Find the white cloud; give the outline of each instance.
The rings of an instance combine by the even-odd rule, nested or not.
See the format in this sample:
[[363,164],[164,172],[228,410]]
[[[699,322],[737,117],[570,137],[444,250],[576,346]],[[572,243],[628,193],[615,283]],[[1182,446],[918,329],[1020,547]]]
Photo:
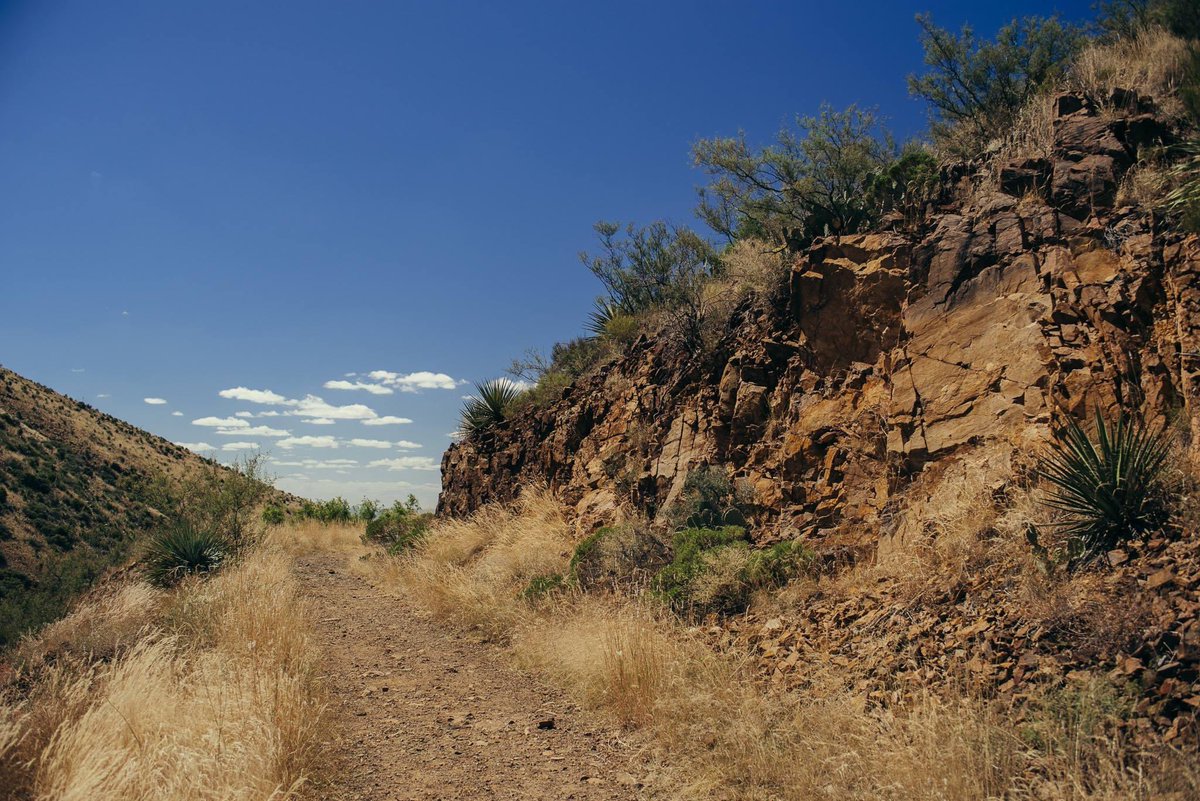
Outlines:
[[85,368],[71,368],[71,372],[74,373],[81,373],[85,372]]
[[234,417],[245,418],[252,418],[255,416],[253,412],[247,411],[239,411],[234,413]]
[[227,443],[221,447],[221,451],[238,451],[258,449],[260,447],[259,443],[238,441],[236,442]]
[[362,422],[364,425],[371,426],[396,425],[401,424],[409,424],[413,422],[411,419],[402,417],[392,416],[382,416],[377,418],[364,420]]
[[306,446],[316,448],[338,448],[338,441],[333,436],[300,436],[298,437],[288,437],[277,442],[280,448],[289,449],[296,446]]
[[99,398],[109,398],[112,396],[108,393],[98,393],[96,397]]
[[313,425],[333,425],[336,421],[332,419],[322,417],[320,418],[307,419],[301,422]]
[[312,468],[317,469],[339,469],[358,465],[357,460],[351,459],[334,459],[322,460],[310,458],[296,461],[290,461],[272,460],[272,463],[279,466]]
[[455,380],[447,374],[422,371],[404,374],[381,370],[375,370],[368,374],[371,379],[387,386],[397,388],[404,392],[416,392],[422,389],[453,389],[464,382]]
[[375,411],[362,404],[352,404],[344,406],[336,406],[328,403],[318,396],[306,395],[304,399],[287,402],[296,408],[288,414],[299,416],[333,419],[352,420],[372,419],[378,417]]
[[212,445],[204,442],[195,443],[181,442],[175,442],[174,444],[195,452],[199,452],[212,451],[217,449]]
[[154,397],[147,397],[143,398],[145,404],[152,405],[164,405],[168,403],[168,401],[162,398]]
[[171,411],[171,416],[180,417],[184,416],[184,413],[180,411],[173,411],[172,413]]
[[222,390],[218,393],[220,397],[260,404],[275,405],[287,403],[286,398],[270,390],[257,390],[239,386],[234,388]]
[[352,382],[344,380],[329,380],[324,383],[324,388],[329,389],[345,390],[349,391],[362,390],[374,395],[389,395],[393,394],[394,390],[380,384],[374,384],[357,381]]
[[439,467],[432,458],[421,456],[404,456],[395,458],[376,460],[369,463],[369,467],[383,467],[395,471],[403,470],[436,471]]
[[285,437],[290,436],[291,431],[271,428],[267,426],[252,426],[254,427],[230,428],[222,428],[217,430],[216,433],[221,435],[244,436],[279,437]]
[[210,416],[197,419],[192,421],[193,425],[209,427],[228,428],[247,428],[251,425],[243,419],[231,417],[221,418]]
[[256,416],[261,418],[268,417],[276,417],[281,416],[280,411],[270,410],[259,412]]
[[391,441],[370,439],[355,438],[350,440],[348,444],[359,447],[382,449],[390,449],[392,445]]
[[399,449],[418,449],[423,447],[421,444],[405,440],[400,440],[395,443],[395,447]]

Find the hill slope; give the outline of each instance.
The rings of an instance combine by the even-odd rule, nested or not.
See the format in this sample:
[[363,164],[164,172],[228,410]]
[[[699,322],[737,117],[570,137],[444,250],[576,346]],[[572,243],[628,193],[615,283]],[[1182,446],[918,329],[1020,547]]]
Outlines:
[[0,367],[0,646],[23,631],[56,618],[72,598],[128,555],[132,542],[160,516],[148,503],[148,489],[159,476],[177,480],[212,463],[189,451]]

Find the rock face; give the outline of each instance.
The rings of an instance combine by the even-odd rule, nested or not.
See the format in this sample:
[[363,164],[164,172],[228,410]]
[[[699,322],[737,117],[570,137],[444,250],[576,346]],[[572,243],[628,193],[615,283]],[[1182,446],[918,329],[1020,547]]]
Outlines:
[[489,501],[509,499],[527,482],[547,482],[575,507],[581,527],[593,525],[623,500],[659,509],[676,497],[689,470],[704,464],[726,464],[755,491],[755,537],[764,542],[783,537],[884,552],[896,529],[894,496],[915,477],[935,464],[996,443],[1033,453],[1057,415],[1120,405],[1140,408],[1151,421],[1179,415],[1195,417],[1200,345],[1200,240],[1170,231],[1146,209],[1117,205],[1118,185],[1142,148],[1172,136],[1146,99],[1122,96],[1123,113],[1099,115],[1088,97],[1060,97],[1052,158],[1024,158],[973,173],[971,164],[946,170],[946,190],[923,231],[878,233],[822,240],[795,259],[787,285],[773,298],[748,299],[731,315],[723,340],[704,358],[682,352],[670,341],[644,337],[621,356],[569,387],[557,403],[451,447],[445,454],[439,513],[464,514]]

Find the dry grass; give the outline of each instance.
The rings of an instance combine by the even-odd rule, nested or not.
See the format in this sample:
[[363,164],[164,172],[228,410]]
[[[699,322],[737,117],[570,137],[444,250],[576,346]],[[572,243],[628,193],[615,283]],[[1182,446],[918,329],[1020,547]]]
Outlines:
[[[570,549],[568,530],[551,496],[528,494],[518,507],[486,509],[470,519],[439,523],[423,547],[396,563],[390,576],[434,611],[457,623],[505,633],[517,662],[554,680],[585,704],[647,734],[673,768],[667,792],[673,798],[810,799],[1082,799],[1150,798],[1167,786],[1123,767],[1121,743],[1110,735],[1105,711],[1082,696],[1048,698],[1020,722],[1009,711],[963,692],[921,696],[902,705],[867,705],[865,692],[848,687],[835,676],[814,676],[803,692],[771,692],[758,685],[748,667],[710,649],[695,632],[648,599],[610,594],[599,597],[568,591],[549,603],[530,605],[518,597],[530,577],[564,569]],[[933,557],[948,567],[972,565],[978,558],[980,531],[1003,529],[1002,514],[982,515],[981,487],[965,473],[934,491],[939,510],[929,523],[945,540],[946,551]],[[1086,718],[1062,710],[1100,709]]]
[[1183,110],[1177,95],[1181,82],[1185,77],[1189,54],[1189,44],[1161,28],[1141,31],[1137,36],[1106,44],[1094,43],[1078,56],[1068,79],[1068,88],[1084,91],[1105,108],[1114,89],[1128,89],[1153,98],[1164,113],[1177,117]]
[[209,580],[192,579],[167,593],[134,581],[94,597],[62,621],[22,644],[16,653],[17,675],[8,684],[0,714],[0,797],[46,799],[256,799],[297,797],[313,772],[324,703],[306,623],[308,611],[290,571],[290,559],[278,549],[264,546]]

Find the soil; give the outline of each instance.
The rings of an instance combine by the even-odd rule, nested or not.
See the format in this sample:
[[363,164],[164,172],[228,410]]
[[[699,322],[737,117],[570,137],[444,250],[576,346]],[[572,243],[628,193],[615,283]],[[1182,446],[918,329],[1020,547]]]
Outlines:
[[313,628],[323,654],[325,679],[330,693],[330,773],[319,789],[319,797],[331,799],[580,799],[585,801],[647,798],[645,763],[638,764],[639,748],[624,733],[586,715],[564,695],[507,664],[503,650],[478,632],[460,632],[439,624],[405,599],[386,594],[349,568],[344,557],[321,554],[299,558],[296,570],[319,611]]

